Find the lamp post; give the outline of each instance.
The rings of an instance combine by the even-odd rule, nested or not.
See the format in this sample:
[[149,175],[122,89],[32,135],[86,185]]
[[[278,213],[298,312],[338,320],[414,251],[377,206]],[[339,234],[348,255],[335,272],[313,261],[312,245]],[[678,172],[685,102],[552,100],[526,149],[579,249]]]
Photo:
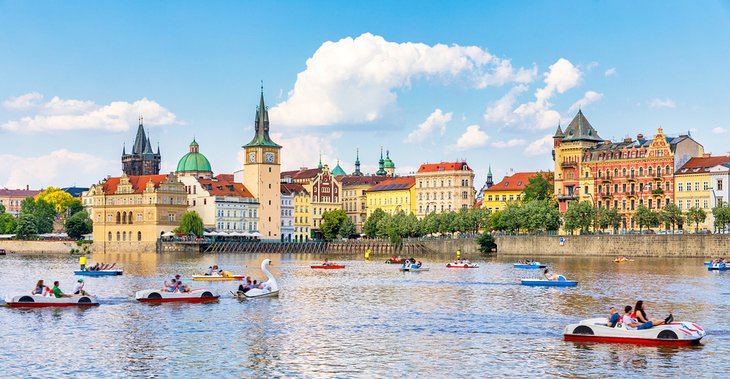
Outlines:
[[[594,204],[596,203],[594,197],[593,199],[593,195],[588,191],[586,191],[587,195],[591,198],[591,202],[595,212],[596,208]],[[596,218],[594,213],[593,218],[593,234],[596,234]]]

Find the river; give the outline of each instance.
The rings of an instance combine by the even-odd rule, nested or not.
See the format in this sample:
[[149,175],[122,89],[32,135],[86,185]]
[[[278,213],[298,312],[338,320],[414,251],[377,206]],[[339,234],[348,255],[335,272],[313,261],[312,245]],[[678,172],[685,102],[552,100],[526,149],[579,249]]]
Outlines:
[[[619,265],[606,258],[544,257],[552,270],[580,282],[576,288],[540,288],[519,286],[519,278],[538,276],[538,270],[513,270],[510,257],[479,259],[479,269],[446,269],[446,259],[425,262],[430,272],[402,273],[379,258],[339,260],[348,267],[344,270],[315,271],[308,266],[323,257],[299,255],[207,255],[201,254],[95,254],[90,261],[117,262],[126,272],[120,277],[86,278],[86,289],[99,297],[102,305],[88,309],[59,308],[31,309],[0,308],[0,372],[7,377],[246,377],[359,378],[528,377],[724,377],[730,354],[730,273],[708,272],[699,259],[671,259],[645,258]],[[663,319],[671,309],[677,320],[693,321],[706,328],[708,335],[699,346],[678,348],[563,342],[562,328],[583,318],[606,315],[609,305],[619,308],[643,298],[650,316]],[[136,290],[161,287],[163,279],[178,273],[187,278],[215,263],[230,271],[265,278],[258,267],[263,257],[273,259],[272,272],[283,288],[279,298],[238,301],[229,295],[235,282],[186,282],[218,290],[223,295],[218,303],[148,305],[132,300]],[[71,272],[78,267],[78,256],[10,255],[0,258],[0,296],[31,292],[37,279],[60,280],[62,289],[70,291],[77,278]]]

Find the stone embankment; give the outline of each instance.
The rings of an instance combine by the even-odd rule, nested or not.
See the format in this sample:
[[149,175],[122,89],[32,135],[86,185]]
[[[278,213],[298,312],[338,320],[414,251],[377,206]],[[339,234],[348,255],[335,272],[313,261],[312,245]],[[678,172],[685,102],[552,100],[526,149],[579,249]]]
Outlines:
[[34,254],[69,254],[72,249],[78,249],[78,247],[74,241],[28,241],[6,240],[0,240],[0,249],[4,249],[7,253]]

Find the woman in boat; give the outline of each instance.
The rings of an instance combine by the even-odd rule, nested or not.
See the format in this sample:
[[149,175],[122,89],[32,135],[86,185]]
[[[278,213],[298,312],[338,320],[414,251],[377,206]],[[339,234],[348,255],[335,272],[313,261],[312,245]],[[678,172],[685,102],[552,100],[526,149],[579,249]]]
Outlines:
[[32,293],[34,295],[43,295],[46,290],[48,290],[48,287],[44,285],[44,281],[42,280],[38,280],[38,281],[35,288]]
[[642,300],[638,300],[634,308],[635,313],[634,317],[640,325],[636,329],[648,329],[654,326],[664,325],[673,322],[673,315],[670,313],[668,317],[663,320],[657,320],[652,318],[648,318],[645,311],[645,306]]
[[557,281],[559,276],[556,274],[554,274],[550,273],[548,269],[545,269],[544,271],[544,275],[547,280],[553,281]]

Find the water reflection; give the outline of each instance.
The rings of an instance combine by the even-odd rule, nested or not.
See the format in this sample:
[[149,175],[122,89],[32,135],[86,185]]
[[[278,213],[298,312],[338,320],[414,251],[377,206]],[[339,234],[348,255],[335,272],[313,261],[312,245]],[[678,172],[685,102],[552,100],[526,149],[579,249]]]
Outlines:
[[[445,269],[448,259],[427,259],[432,271],[417,273],[400,273],[395,265],[382,264],[386,257],[372,257],[370,263],[355,259],[337,259],[348,265],[346,270],[319,271],[308,268],[322,256],[271,255],[273,272],[283,289],[279,299],[235,300],[227,294],[237,286],[237,282],[187,282],[217,290],[225,296],[216,304],[167,304],[152,306],[135,302],[131,297],[136,290],[159,287],[177,272],[188,278],[213,264],[263,280],[259,266],[264,255],[136,254],[95,254],[93,262],[116,262],[126,271],[123,277],[87,278],[86,288],[102,298],[102,306],[89,309],[0,309],[0,324],[3,328],[0,368],[5,376],[198,377],[447,377],[600,377],[638,375],[648,376],[711,377],[725,369],[720,364],[730,352],[730,330],[725,321],[730,309],[730,275],[707,273],[700,259],[642,259],[618,266],[608,258],[546,258],[552,270],[580,281],[577,288],[540,288],[519,286],[519,278],[540,276],[539,270],[514,270],[508,257],[481,259],[481,268],[472,270]],[[561,339],[564,325],[585,317],[606,314],[609,306],[632,305],[640,298],[649,303],[652,317],[661,317],[670,310],[680,319],[695,321],[709,331],[703,346],[684,348],[662,348],[641,346],[566,342]],[[78,267],[77,256],[10,256],[0,258],[0,296],[29,292],[37,279],[60,280],[69,289],[76,278],[71,272]]]

